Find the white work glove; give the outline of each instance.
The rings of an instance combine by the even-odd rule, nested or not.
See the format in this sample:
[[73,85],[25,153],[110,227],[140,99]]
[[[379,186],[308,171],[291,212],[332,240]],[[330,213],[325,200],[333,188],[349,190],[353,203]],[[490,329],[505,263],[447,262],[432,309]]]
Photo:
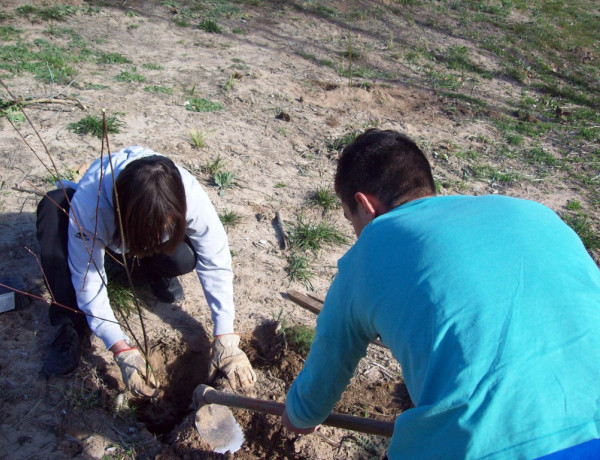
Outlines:
[[115,353],[114,359],[121,371],[124,383],[134,396],[157,397],[159,392],[155,378],[151,370],[149,371],[148,385],[145,378],[147,365],[145,360],[135,347]]
[[244,389],[251,388],[254,384],[256,380],[256,375],[245,353],[239,347],[240,337],[236,334],[227,334],[216,337],[213,342],[211,357],[209,363],[209,374],[208,381],[211,382],[215,379],[219,370],[226,378],[233,391],[240,387]]

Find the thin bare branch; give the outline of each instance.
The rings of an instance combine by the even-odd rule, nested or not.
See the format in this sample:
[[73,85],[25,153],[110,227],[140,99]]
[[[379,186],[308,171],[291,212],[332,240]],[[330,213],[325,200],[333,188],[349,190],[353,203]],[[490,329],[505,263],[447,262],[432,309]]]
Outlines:
[[38,196],[44,197],[46,194],[43,192],[35,190],[18,187],[16,185],[10,188],[13,190],[27,193],[31,193],[34,194]]
[[77,314],[81,314],[87,317],[95,318],[100,320],[118,324],[120,322],[112,320],[96,316],[70,307],[59,303],[54,301],[50,301],[40,296],[25,292],[0,282],[0,287],[3,287],[12,291],[26,296],[34,299],[39,300],[48,304],[53,304],[61,308],[68,310]]
[[14,100],[12,105],[16,105],[20,104],[20,108],[21,107],[37,104],[52,104],[71,105],[75,105],[84,110],[88,108],[78,99],[73,97],[67,96],[62,96],[58,95],[53,97],[37,97],[25,98],[19,97],[15,102]]
[[29,252],[35,259],[41,271],[45,281],[45,283],[49,292],[53,302],[55,302],[55,297],[50,287],[50,283],[49,283],[45,273],[37,255],[30,249],[26,246],[25,245],[25,250]]
[[114,168],[109,144],[108,133],[108,129],[106,121],[106,112],[103,108],[103,131],[102,140],[101,159],[104,153],[104,146],[106,145],[111,172],[114,200],[113,206],[116,206],[121,244],[121,249],[122,259],[128,282],[134,298],[134,302],[140,321],[140,325],[142,330],[143,340],[143,347],[131,329],[125,316],[120,312],[138,347],[142,349],[142,353],[146,359],[146,379],[150,376],[149,367],[149,357],[148,340],[140,303],[132,280],[131,273],[127,264],[126,257],[125,238],[118,192],[114,175]]

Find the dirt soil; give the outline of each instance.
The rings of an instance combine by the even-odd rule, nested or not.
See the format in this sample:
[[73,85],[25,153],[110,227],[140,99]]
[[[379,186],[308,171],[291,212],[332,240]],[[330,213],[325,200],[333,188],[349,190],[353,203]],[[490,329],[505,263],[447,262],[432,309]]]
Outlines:
[[[44,144],[62,173],[100,157],[100,139],[74,133],[67,127],[87,115],[116,115],[125,123],[120,132],[109,136],[112,152],[130,145],[141,145],[167,155],[194,173],[209,194],[218,212],[236,211],[242,222],[227,228],[235,272],[236,329],[259,378],[249,396],[281,402],[305,358],[288,347],[278,327],[299,324],[314,326],[316,317],[290,300],[286,293],[291,288],[323,297],[336,271],[336,261],[350,245],[329,246],[319,251],[310,265],[314,276],[310,285],[290,281],[288,266],[289,248],[281,249],[275,218],[277,212],[289,226],[301,217],[308,220],[328,219],[353,240],[352,228],[338,209],[324,214],[307,200],[317,188],[331,185],[338,152],[331,146],[337,138],[369,126],[397,129],[417,139],[433,163],[436,179],[449,183],[455,178],[464,179],[464,163],[448,160],[448,138],[463,146],[480,147],[478,139],[495,137],[493,129],[474,115],[471,105],[463,103],[450,113],[445,98],[420,83],[418,72],[384,56],[391,37],[404,45],[420,23],[358,20],[351,26],[303,8],[301,2],[237,2],[238,12],[220,17],[221,34],[175,24],[181,3],[137,0],[94,2],[62,2],[80,7],[98,6],[92,13],[82,11],[54,23],[15,14],[16,7],[38,2],[5,0],[0,7],[6,25],[25,31],[28,43],[39,37],[65,48],[73,34],[59,34],[60,27],[74,32],[95,51],[119,53],[131,62],[124,64],[77,63],[77,77],[68,85],[43,83],[25,71],[16,76],[0,75],[14,96],[52,99],[63,93],[79,100],[81,106],[60,102],[29,105],[25,110],[37,132],[26,122],[17,123],[18,132],[5,120],[0,120],[0,222],[1,274],[26,294],[17,294],[17,309],[0,314],[0,457],[13,459],[180,458],[301,459],[382,458],[387,442],[382,438],[323,426],[312,436],[296,436],[283,429],[277,417],[233,409],[247,440],[235,455],[213,454],[195,430],[190,402],[195,385],[206,382],[209,339],[212,328],[210,313],[195,273],[181,277],[186,299],[176,306],[149,301],[144,313],[152,359],[165,394],[154,403],[132,400],[121,382],[118,368],[97,337],[85,352],[83,365],[70,377],[46,378],[41,372],[41,360],[55,333],[47,318],[47,294],[36,258],[35,211],[41,192],[52,189]],[[411,405],[398,364],[386,349],[372,345],[335,411],[390,421]],[[578,195],[577,185],[568,188],[529,182],[505,186],[472,179],[466,194],[502,193],[538,200],[557,210]],[[361,64],[396,77],[368,85],[352,84],[324,59],[333,56],[342,65],[349,35],[364,51]],[[235,174],[236,186],[221,194],[203,167],[219,157],[226,163],[224,169]],[[514,89],[508,82],[495,80],[479,90],[499,111]],[[185,101],[199,96],[222,104],[223,110],[212,112],[187,111]],[[189,142],[192,129],[207,133],[207,148],[197,149]],[[143,74],[145,82],[115,80],[125,69]],[[172,89],[171,94],[144,90],[153,85]],[[483,57],[480,65],[495,66]],[[330,3],[344,9],[344,1]]]

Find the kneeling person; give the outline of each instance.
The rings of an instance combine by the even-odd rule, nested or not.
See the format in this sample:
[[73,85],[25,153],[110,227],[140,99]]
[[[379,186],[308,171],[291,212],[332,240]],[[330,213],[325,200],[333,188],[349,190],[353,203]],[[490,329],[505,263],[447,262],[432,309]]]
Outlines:
[[96,334],[114,354],[115,360],[120,366],[125,384],[136,395],[154,396],[158,390],[144,383],[145,361],[118,324],[108,300],[104,261],[106,252],[126,255],[136,268],[141,265],[157,298],[166,302],[179,301],[184,294],[176,276],[196,270],[212,314],[214,339],[209,378],[213,379],[219,370],[224,374],[233,388],[253,386],[256,378],[249,361],[239,346],[239,337],[234,331],[233,277],[230,253],[226,233],[209,198],[193,176],[166,157],[140,147],[130,147],[94,162],[78,183],[50,192],[40,202],[37,213],[37,232],[41,250],[41,263],[54,301],[49,310],[51,324],[59,328],[55,339],[44,359],[43,370],[47,375],[65,375],[76,369],[79,364],[84,343],[89,343],[90,332]]

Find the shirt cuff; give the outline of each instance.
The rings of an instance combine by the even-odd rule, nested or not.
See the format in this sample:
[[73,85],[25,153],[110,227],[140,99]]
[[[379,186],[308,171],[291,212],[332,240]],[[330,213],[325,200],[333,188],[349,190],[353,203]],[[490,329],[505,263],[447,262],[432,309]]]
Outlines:
[[213,333],[214,336],[233,333],[234,331],[234,317],[225,317],[223,318],[219,318],[215,320],[214,328]]
[[289,420],[294,427],[300,429],[310,428],[318,425],[318,423],[311,424],[303,422],[296,417],[292,408],[292,404],[291,400],[294,397],[290,397],[289,392],[286,398],[286,409]]

